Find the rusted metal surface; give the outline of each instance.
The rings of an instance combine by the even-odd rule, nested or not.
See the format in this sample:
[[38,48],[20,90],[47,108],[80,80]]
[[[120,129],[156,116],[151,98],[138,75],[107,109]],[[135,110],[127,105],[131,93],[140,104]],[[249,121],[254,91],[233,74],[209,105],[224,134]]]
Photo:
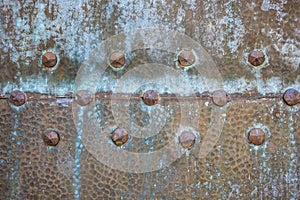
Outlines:
[[[226,122],[221,135],[213,151],[204,159],[198,159],[196,149],[192,148],[190,153],[182,157],[169,166],[158,171],[135,174],[112,169],[101,163],[83,146],[80,158],[80,170],[77,172],[76,149],[77,132],[72,120],[70,101],[57,100],[53,99],[46,102],[31,101],[26,104],[26,108],[19,112],[7,106],[7,100],[1,100],[1,164],[1,172],[10,176],[2,176],[1,187],[2,195],[8,198],[26,198],[30,199],[59,198],[74,198],[76,178],[80,177],[81,188],[79,192],[82,199],[89,198],[161,198],[183,199],[200,198],[266,198],[270,197],[288,199],[299,194],[299,164],[298,160],[299,134],[299,108],[289,106],[284,104],[281,99],[263,100],[263,104],[258,104],[256,100],[252,101],[234,100],[227,113]],[[261,128],[262,123],[270,131],[263,146],[255,147],[248,143],[247,132],[253,128]],[[127,148],[137,151],[148,151],[152,148],[161,148],[161,141],[164,136],[151,138],[152,142],[144,146],[142,140],[129,140]],[[45,129],[58,129],[61,134],[61,142],[55,147],[47,147],[40,136]],[[200,101],[201,111],[200,130],[202,139],[205,135],[212,101],[206,107],[206,101]],[[113,121],[109,103],[99,101],[102,106],[101,111],[105,117],[102,123]],[[172,125],[176,126],[180,109],[176,109]],[[143,113],[137,113],[137,120],[143,120]],[[120,158],[115,154],[114,162],[118,164]],[[199,141],[196,141],[194,147],[199,147]],[[110,138],[102,138],[108,142]]]
[[159,103],[160,99],[158,92],[154,90],[149,90],[145,92],[142,97],[144,103],[149,106],[152,106]]
[[[294,87],[299,84],[299,51],[299,1],[286,1],[278,2],[266,0],[257,2],[239,1],[222,1],[218,2],[202,1],[163,1],[159,2],[150,0],[143,2],[133,1],[107,2],[89,1],[69,2],[36,2],[2,1],[0,6],[1,12],[1,70],[0,81],[3,94],[11,91],[12,89],[22,87],[24,91],[31,90],[44,93],[50,92],[62,95],[71,91],[77,71],[82,62],[98,44],[110,37],[121,32],[139,28],[158,26],[168,29],[180,31],[191,37],[202,45],[213,58],[225,81],[225,85],[229,93],[251,90],[257,90],[261,93],[282,92],[289,87]],[[248,54],[255,50],[262,50],[266,53],[267,65],[258,71],[248,66]],[[48,70],[42,70],[42,55],[49,51],[56,54],[59,60],[57,69],[50,74]],[[300,89],[298,85],[296,89]]]
[[25,93],[18,90],[13,91],[10,95],[9,98],[10,103],[11,103],[16,106],[23,106],[21,105],[25,104],[26,100],[26,95]]
[[181,52],[178,56],[178,62],[179,66],[183,68],[189,66],[193,65],[195,62],[195,58],[194,54],[190,51],[185,51]]
[[291,106],[295,105],[299,103],[300,103],[300,95],[298,91],[292,88],[290,89],[289,89],[286,91],[285,92],[283,98],[286,103]]
[[223,106],[226,105],[227,102],[230,101],[230,98],[227,93],[223,90],[216,90],[218,91],[214,91],[212,95],[212,99],[215,104],[219,106]]
[[117,52],[115,52],[111,54],[110,57],[110,65],[114,68],[122,68],[126,63],[125,57],[123,53]]
[[59,143],[60,139],[59,133],[57,131],[53,130],[47,130],[43,135],[42,133],[42,138],[44,142],[47,146],[55,146]]
[[126,1],[10,1],[2,0],[0,4],[0,116],[0,191],[3,199],[300,199],[300,165],[299,161],[300,133],[299,129],[300,113],[299,95],[300,87],[300,2],[295,0],[285,1],[264,0],[255,2],[226,0],[222,1],[172,1],[168,0]]
[[183,131],[179,137],[179,142],[183,148],[191,149],[194,145],[195,143],[196,137],[192,132],[188,131]]
[[265,142],[266,136],[266,135],[262,129],[258,128],[253,128],[255,129],[250,130],[248,134],[248,139],[250,144],[253,144],[259,146],[257,145],[261,145]]
[[118,146],[124,145],[128,140],[128,132],[127,134],[126,130],[119,128],[115,129],[111,134],[111,138],[114,143]]
[[46,67],[52,68],[53,67],[57,64],[57,58],[55,54],[50,52],[46,52],[42,57],[42,64]]
[[249,63],[256,67],[262,65],[265,61],[265,56],[263,52],[261,51],[254,51],[250,53],[248,57],[248,59]]
[[77,92],[75,98],[75,100],[79,105],[84,106],[88,104],[92,101],[93,98],[91,93],[89,91],[85,90],[81,90]]

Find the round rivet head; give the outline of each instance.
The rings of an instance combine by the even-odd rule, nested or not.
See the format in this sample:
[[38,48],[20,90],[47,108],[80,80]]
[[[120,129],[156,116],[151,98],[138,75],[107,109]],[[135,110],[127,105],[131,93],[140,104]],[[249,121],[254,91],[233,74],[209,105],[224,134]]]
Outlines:
[[142,97],[143,102],[148,106],[152,106],[159,103],[159,98],[160,100],[159,93],[155,90],[149,90],[145,92]]
[[128,135],[126,131],[127,130],[125,130],[121,128],[116,128],[111,134],[111,138],[114,143],[116,146],[120,146],[126,143],[128,139]]
[[188,149],[188,150],[192,148],[193,147],[195,143],[196,137],[191,131],[183,131],[179,137],[179,141],[182,147]]
[[84,106],[89,104],[92,100],[92,94],[87,90],[80,90],[76,93],[75,100],[79,105]]
[[214,91],[212,95],[212,99],[214,103],[215,104],[221,107],[225,105],[226,105],[229,100],[229,97],[227,93],[223,90],[217,90],[215,91]]
[[248,133],[248,140],[249,144],[252,144],[257,146],[261,145],[265,142],[266,136],[266,135],[262,129],[258,128],[255,128],[251,129]]
[[283,98],[286,104],[290,106],[293,106],[299,103],[300,103],[300,95],[298,91],[294,89],[290,89],[286,90],[283,96]]
[[11,103],[16,106],[23,106],[21,105],[25,104],[26,100],[26,94],[18,90],[14,90],[16,91],[13,91],[9,97],[9,99],[10,103]]
[[56,131],[52,130],[48,130],[42,134],[42,138],[44,142],[47,146],[55,146],[59,143],[60,139],[59,133]]
[[188,51],[186,50],[182,52],[178,55],[178,63],[179,67],[183,68],[186,67],[193,65],[195,62],[195,56],[192,51]]
[[119,52],[115,52],[111,54],[109,60],[110,66],[114,68],[117,68],[118,69],[123,67],[126,63],[125,55],[123,53]]
[[42,64],[46,67],[51,68],[55,66],[57,62],[57,58],[55,54],[51,52],[46,52],[42,57]]
[[262,65],[265,61],[265,56],[263,52],[261,51],[254,51],[250,53],[248,57],[248,62],[252,65],[256,67]]

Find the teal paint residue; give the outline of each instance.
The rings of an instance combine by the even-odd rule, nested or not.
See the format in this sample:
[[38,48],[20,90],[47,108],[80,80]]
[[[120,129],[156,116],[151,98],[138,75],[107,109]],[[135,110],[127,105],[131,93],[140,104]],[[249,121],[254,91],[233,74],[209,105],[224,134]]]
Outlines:
[[75,159],[74,159],[72,171],[73,171],[73,184],[72,184],[74,188],[74,199],[78,200],[79,199],[80,199],[81,180],[81,163],[80,161],[83,145],[81,141],[82,133],[82,125],[80,122],[80,118],[83,116],[83,112],[81,109],[78,113],[78,127],[81,127],[81,128],[78,128],[77,131],[76,148]]

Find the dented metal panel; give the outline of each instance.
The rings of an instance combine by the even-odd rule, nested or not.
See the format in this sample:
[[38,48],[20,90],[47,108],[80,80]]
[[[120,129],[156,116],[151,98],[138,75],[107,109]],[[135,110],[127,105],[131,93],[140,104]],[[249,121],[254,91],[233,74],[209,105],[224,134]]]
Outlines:
[[130,1],[13,1],[1,0],[0,5],[0,105],[1,111],[0,126],[0,189],[3,199],[300,199],[299,129],[300,105],[300,42],[299,1],[251,1],[172,1],[168,0]]

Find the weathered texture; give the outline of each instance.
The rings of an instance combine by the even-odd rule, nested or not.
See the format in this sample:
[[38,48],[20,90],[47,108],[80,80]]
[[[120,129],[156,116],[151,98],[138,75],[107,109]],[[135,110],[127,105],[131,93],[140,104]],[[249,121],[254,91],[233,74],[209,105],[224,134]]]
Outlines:
[[[99,45],[101,41],[121,32],[137,28],[157,26],[179,31],[191,37],[202,45],[214,59],[225,81],[226,88],[230,93],[257,90],[261,93],[282,92],[288,87],[295,86],[299,90],[300,57],[299,24],[299,1],[284,1],[280,2],[265,0],[259,2],[239,1],[166,1],[125,1],[117,2],[98,1],[60,2],[43,2],[33,1],[29,2],[9,1],[2,1],[0,5],[1,15],[0,72],[0,84],[2,92],[9,93],[15,87],[23,86],[24,90],[33,90],[37,92],[49,92],[63,95],[71,91],[77,71],[83,60],[87,58],[93,48]],[[267,65],[258,71],[251,68],[247,61],[249,53],[256,49],[260,49],[267,52]],[[55,53],[60,60],[56,70],[49,74],[48,70],[42,70],[42,55],[48,51]]]
[[46,67],[52,68],[53,67],[57,64],[57,58],[55,54],[50,52],[46,52],[42,57],[42,64]]
[[110,65],[114,68],[122,68],[126,63],[125,55],[123,53],[117,52],[115,52],[111,54],[109,59]]
[[147,105],[150,106],[152,106],[159,103],[159,99],[160,99],[158,92],[154,90],[147,90],[149,91],[145,91],[142,97],[143,102]]
[[[273,1],[265,0],[255,2],[226,0],[219,1],[177,0],[146,0],[98,1],[94,0],[64,1],[33,1],[1,0],[0,5],[0,186],[1,199],[195,199],[300,199],[300,164],[299,160],[300,134],[300,109],[299,98],[292,95],[283,96],[288,87],[300,91],[300,1],[292,0]],[[96,96],[83,88],[78,89],[85,92],[77,93],[76,76],[86,60],[93,59],[89,64],[97,63],[97,59],[103,58],[103,54],[93,54],[98,47],[113,36],[122,32],[129,33],[136,29],[150,27],[174,30],[189,36],[202,46],[212,58],[223,79],[224,90],[231,98],[231,102],[221,101],[222,107],[214,106],[212,91],[203,82],[203,74],[192,68],[178,72],[196,89],[194,96],[181,96],[176,89],[170,93],[159,80],[166,80],[176,87],[185,89],[185,85],[173,75],[158,74],[154,77],[148,76],[133,80],[124,86],[123,98],[110,99],[116,93],[111,90],[115,83],[142,64],[151,63],[168,65],[177,72],[178,53],[188,49],[175,49],[179,52],[150,48],[142,42],[136,45],[140,48],[112,60],[120,66],[126,65],[121,71],[106,69],[101,83],[111,83],[97,86]],[[182,155],[169,165],[154,171],[139,173],[126,172],[110,167],[121,165],[122,158],[119,153],[109,158],[109,151],[114,148],[129,153],[153,153],[166,147],[178,150]],[[116,148],[110,136],[116,125],[147,127],[151,122],[155,124],[141,133],[130,132],[125,144]],[[195,133],[194,145],[189,151],[180,146],[178,129],[185,130],[184,124],[189,124]],[[221,133],[211,151],[202,159],[199,150],[207,137],[210,128],[216,132],[221,128]],[[159,92],[160,104],[149,107],[144,105],[140,96],[141,92],[152,89],[168,91],[164,93]],[[260,145],[249,144],[248,132],[254,129],[262,129],[265,134],[264,142]],[[48,130],[56,130],[59,134],[59,143],[55,146],[47,146],[41,136]],[[126,51],[120,47],[123,41],[128,46],[135,42],[126,34],[122,41],[115,41],[109,53]],[[262,65],[254,68],[249,62],[249,54],[254,51],[264,52],[264,59],[253,59]],[[74,112],[85,117],[95,113],[97,123],[82,124],[74,116]],[[93,129],[95,124],[101,131],[109,129],[105,138],[101,134],[83,135],[83,129]],[[110,145],[107,154],[100,155],[94,154],[102,148],[96,144],[100,141]],[[189,62],[189,55],[184,59],[188,65],[198,61],[202,55],[195,54]],[[153,88],[135,84],[147,79],[153,82]],[[26,92],[25,96],[9,97],[14,90]],[[134,168],[151,165],[151,159],[146,163],[136,162]],[[214,122],[223,117],[224,126],[218,128]],[[156,38],[141,36],[145,43]],[[159,133],[152,136],[153,128],[160,127]],[[98,156],[110,161],[109,165],[102,163]],[[42,57],[48,52],[53,52],[52,58]],[[92,111],[85,116],[83,110],[90,107]],[[108,68],[111,61],[108,55],[105,59]],[[135,94],[125,94],[130,89],[135,89]],[[15,100],[20,107],[13,106],[11,100]],[[225,112],[216,116],[213,110]],[[170,138],[174,138],[175,144],[170,146]],[[178,46],[186,41],[174,41]],[[72,107],[72,102],[82,106]],[[128,118],[132,120],[132,124],[127,124]],[[146,138],[136,137],[143,135],[150,136]],[[92,150],[88,147],[97,147]]]
[[[202,142],[197,141],[189,154],[184,155],[169,166],[157,171],[138,174],[123,172],[109,168],[100,162],[83,146],[79,160],[77,162],[76,147],[77,136],[71,115],[70,103],[63,102],[59,99],[45,102],[28,102],[25,109],[16,111],[8,107],[6,100],[1,100],[1,194],[8,198],[20,199],[63,198],[73,199],[77,192],[82,199],[91,198],[101,199],[114,198],[145,199],[163,198],[178,199],[218,198],[222,199],[233,198],[245,199],[270,198],[278,198],[287,199],[299,197],[299,169],[300,165],[298,161],[299,133],[299,107],[292,108],[286,105],[279,99],[265,100],[260,105],[255,101],[233,101],[227,113],[226,122],[221,135],[213,151],[204,159],[197,158],[196,150]],[[125,146],[126,151],[145,152],[152,151],[166,145],[165,140],[166,132],[172,130],[172,126],[177,126],[180,119],[180,108],[175,105],[170,124],[162,130],[162,135],[149,138],[148,142],[136,138],[128,141]],[[269,133],[263,146],[255,147],[249,144],[247,136],[248,131],[255,127],[261,128],[261,124],[267,127]],[[207,128],[207,123],[210,119],[210,110],[214,103],[199,101],[201,110],[198,130],[201,134],[200,138],[204,138]],[[55,147],[47,147],[41,137],[41,133],[48,129],[57,129],[61,134],[61,142]],[[103,113],[102,126],[109,126],[109,122],[113,121],[110,105],[100,100],[101,110],[97,111]],[[137,108],[136,113],[136,120],[141,122],[145,114]],[[117,154],[113,160],[117,164],[120,159]],[[134,110],[137,106],[131,106],[130,110]],[[105,141],[111,142],[108,136]],[[77,167],[79,161],[81,167]],[[182,148],[178,143],[178,148]],[[78,176],[80,181],[76,181]]]
[[10,95],[9,98],[10,103],[15,106],[21,106],[26,103],[26,95],[25,93],[18,90],[13,91]]
[[283,99],[286,103],[287,104],[291,106],[293,106],[299,103],[300,103],[300,95],[298,91],[294,89],[291,88],[284,92]]
[[42,137],[44,141],[44,143],[48,146],[55,146],[59,143],[60,139],[59,133],[57,131],[53,130],[47,130],[43,135],[42,133]]
[[185,51],[181,52],[178,56],[178,65],[183,68],[189,66],[193,65],[195,61],[195,54],[194,56],[193,52],[189,51]]
[[261,51],[254,51],[250,53],[248,57],[248,62],[254,66],[257,67],[261,65],[265,62],[265,56],[263,52]]
[[114,143],[118,146],[124,145],[127,142],[128,138],[128,133],[126,132],[127,131],[121,128],[118,128],[114,130],[111,134],[111,138]]
[[183,131],[179,137],[179,142],[183,148],[190,149],[194,146],[196,138],[196,136],[190,131]]

